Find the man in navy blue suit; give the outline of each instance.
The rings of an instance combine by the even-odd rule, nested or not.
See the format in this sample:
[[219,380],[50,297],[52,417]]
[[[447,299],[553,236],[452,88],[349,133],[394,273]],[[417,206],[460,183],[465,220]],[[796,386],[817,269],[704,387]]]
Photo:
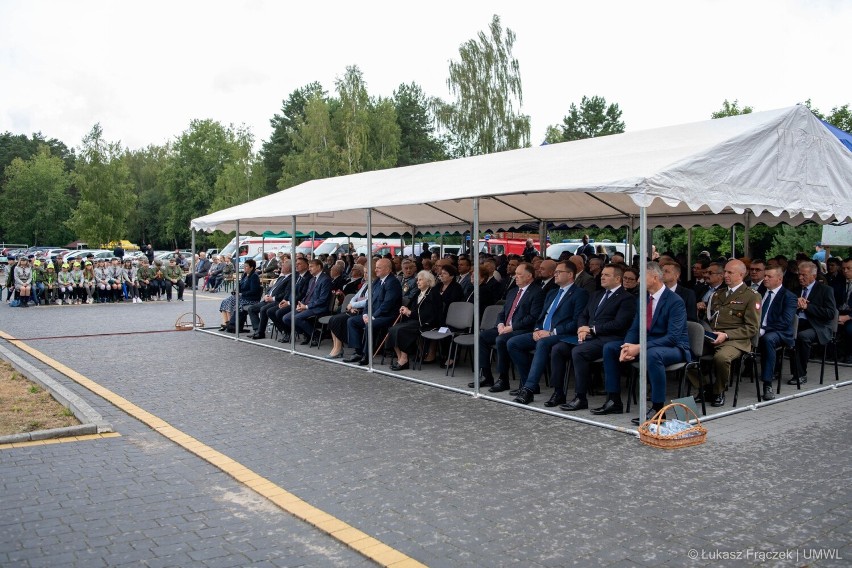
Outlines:
[[761,303],[760,338],[758,346],[762,362],[763,400],[774,400],[772,384],[775,371],[776,359],[776,350],[782,346],[792,347],[795,341],[795,337],[793,333],[793,321],[796,316],[797,302],[796,296],[791,292],[783,287],[783,272],[781,268],[776,266],[765,270],[762,283],[767,289]]
[[[534,284],[535,270],[531,263],[520,263],[515,272],[515,280],[517,287],[509,291],[503,309],[498,317],[498,322],[495,328],[482,331],[479,336],[481,381],[480,386],[490,386],[489,392],[501,392],[509,389],[508,372],[509,356],[507,346],[509,340],[515,336],[531,332],[542,310],[544,297],[541,287]],[[489,355],[491,348],[497,349],[498,382],[493,380]],[[475,383],[471,382],[468,386],[473,389]]]
[[[588,302],[588,295],[586,290],[573,285],[576,269],[573,264],[566,261],[558,264],[553,273],[553,279],[556,287],[548,293],[543,305],[543,309],[537,321],[533,332],[517,335],[508,340],[507,347],[509,354],[519,371],[521,386],[517,392],[509,392],[517,396],[513,401],[527,405],[534,400],[533,395],[538,392],[540,379],[545,370],[551,349],[563,337],[576,335],[578,324],[578,318]],[[533,349],[535,354],[531,358],[529,353]]]
[[[393,266],[391,260],[383,258],[376,261],[375,271],[376,279],[373,283],[372,296],[368,301],[372,304],[372,314],[373,318],[371,323],[374,333],[391,326],[398,315],[402,300],[402,287],[398,278],[392,275]],[[365,332],[369,316],[366,309],[361,317],[350,317],[347,323],[349,346],[355,349],[355,354],[345,361],[362,365],[368,364],[368,350],[371,348],[364,345]]]
[[797,301],[798,330],[796,341],[796,375],[787,382],[791,385],[807,383],[807,366],[812,346],[815,342],[825,346],[830,342],[832,335],[831,326],[837,315],[834,291],[828,286],[816,281],[817,268],[813,261],[803,261],[798,264],[798,276],[800,284]]
[[323,272],[323,262],[317,259],[310,261],[308,266],[311,277],[304,298],[297,302],[295,312],[286,315],[282,320],[285,330],[290,326],[290,320],[294,313],[296,331],[306,336],[301,345],[308,344],[313,327],[308,323],[309,318],[321,316],[328,312],[332,283],[330,277]]
[[[592,362],[602,357],[604,346],[610,342],[617,342],[620,347],[636,313],[636,297],[622,286],[623,269],[618,265],[605,266],[601,273],[601,284],[603,289],[594,294],[578,320],[577,343],[560,342],[551,349],[551,372],[554,379],[554,392],[550,400],[545,403],[546,407],[560,406],[560,410],[571,411],[588,409],[587,394]],[[569,356],[573,362],[575,381],[575,398],[566,404],[562,381]]]
[[[657,262],[648,262],[646,272],[646,284],[649,295],[648,304],[647,359],[647,371],[651,384],[652,408],[648,410],[647,419],[664,406],[666,390],[666,367],[677,363],[690,361],[691,357],[685,306],[683,300],[676,294],[663,285],[661,268]],[[639,336],[640,315],[637,311],[630,329],[622,345],[612,342],[605,344],[603,353],[607,400],[602,407],[591,410],[592,414],[600,415],[622,413],[623,409],[620,393],[620,363],[636,361],[640,353]],[[637,425],[641,419],[635,418],[633,422]]]

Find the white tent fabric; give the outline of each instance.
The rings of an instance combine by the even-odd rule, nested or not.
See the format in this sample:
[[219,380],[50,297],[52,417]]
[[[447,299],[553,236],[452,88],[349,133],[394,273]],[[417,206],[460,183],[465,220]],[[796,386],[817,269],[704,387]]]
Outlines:
[[778,110],[447,161],[316,180],[193,220],[192,229],[234,231],[238,220],[242,231],[289,230],[293,215],[300,231],[345,233],[364,232],[366,208],[372,209],[372,233],[384,234],[439,230],[464,231],[472,224],[472,199],[479,197],[480,230],[495,229],[542,221],[567,221],[575,224],[624,226],[646,206],[649,226],[691,225],[736,222],[745,210],[751,210],[751,224],[785,221],[796,224],[811,217],[824,222],[852,219],[852,155],[805,106],[796,106]]

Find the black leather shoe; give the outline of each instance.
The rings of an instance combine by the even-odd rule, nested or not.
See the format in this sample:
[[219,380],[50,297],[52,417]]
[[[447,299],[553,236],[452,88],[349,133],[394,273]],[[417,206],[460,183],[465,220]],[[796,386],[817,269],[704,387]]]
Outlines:
[[797,379],[794,377],[787,381],[788,386],[789,385],[793,385],[794,386],[798,384],[806,384],[807,382],[807,376],[805,375],[798,379],[798,383],[797,384]]
[[623,405],[619,402],[614,401],[610,399],[605,402],[603,406],[590,410],[591,414],[598,415],[619,414],[623,413]]
[[[484,379],[480,381],[480,388],[489,387],[493,386],[494,382],[493,378],[488,378],[490,379]],[[476,383],[472,382],[468,384],[468,388],[474,388]]]
[[528,404],[534,401],[533,390],[525,388],[521,388],[519,394],[512,401],[521,404]]
[[499,392],[508,391],[510,388],[508,381],[502,379],[498,379],[493,386],[488,389],[489,391],[495,393]]
[[407,360],[407,362],[401,365],[397,363],[393,363],[390,367],[391,371],[397,371],[408,370],[409,368],[409,363]]
[[351,356],[345,359],[344,358],[344,362],[351,363],[358,363],[363,357],[364,356],[358,353],[356,353]]
[[261,339],[265,339],[265,334],[261,334],[255,333],[250,336],[251,339],[257,339],[255,340]]
[[282,343],[287,343],[289,342],[289,338],[285,337],[286,336],[282,336],[277,339],[277,342]]
[[770,383],[766,383],[763,387],[762,398],[764,400],[773,400],[775,397],[772,387]]
[[726,394],[722,393],[720,394],[715,396],[712,401],[711,404],[712,407],[720,407],[724,406],[725,402],[725,395]]
[[[509,394],[513,396],[516,396],[520,394],[520,391],[524,388],[523,386],[516,389],[511,390],[510,389]],[[540,385],[536,385],[532,390],[533,395],[534,394],[540,394]]]
[[310,341],[311,340],[307,337],[302,341],[301,340],[300,345],[309,345]]
[[710,390],[705,388],[703,391],[698,391],[696,395],[694,395],[694,399],[696,404],[700,404],[704,401],[711,401],[715,397]]
[[[658,410],[651,408],[649,408],[646,413],[645,421],[651,420],[657,414]],[[631,419],[632,424],[636,425],[640,425],[640,420],[638,417]],[[665,420],[666,416],[661,417]]]
[[553,407],[558,406],[564,404],[566,400],[566,396],[558,394],[554,392],[551,396],[549,400],[544,403],[544,407]]
[[368,357],[365,356],[358,361],[358,364],[361,366],[365,366],[369,364],[369,360]]
[[587,399],[582,399],[582,400],[576,397],[574,399],[566,404],[562,404],[560,407],[561,410],[568,411],[575,411],[584,409],[588,409],[588,403]]
[[318,340],[311,340],[310,343],[310,347],[318,347],[319,345],[319,344]]

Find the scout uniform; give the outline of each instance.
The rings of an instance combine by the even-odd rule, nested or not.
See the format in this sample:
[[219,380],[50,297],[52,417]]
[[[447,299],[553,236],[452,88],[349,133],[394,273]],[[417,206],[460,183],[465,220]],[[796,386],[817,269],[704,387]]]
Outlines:
[[71,294],[73,294],[73,280],[69,270],[69,265],[66,263],[62,265],[61,271],[57,276],[57,287],[60,297],[57,297],[57,304],[61,304],[64,302],[71,303],[68,299]]
[[[52,263],[48,263],[47,270],[43,277],[44,289],[45,289],[44,298],[45,304],[49,304],[53,296],[58,300],[59,298],[59,287],[56,275],[55,268]],[[61,304],[61,300],[57,303]]]
[[84,270],[83,271],[82,284],[87,294],[86,302],[89,304],[93,304],[95,291],[97,284],[96,276],[91,261],[86,261]]
[[[716,381],[712,387],[714,396],[724,393],[730,378],[731,362],[751,350],[753,338],[759,333],[761,297],[742,282],[733,293],[728,289],[716,291],[712,297],[711,310],[707,319],[713,332],[723,332],[728,336],[725,341],[715,346],[705,345],[705,353],[708,347],[714,348],[713,365]],[[690,375],[689,379],[694,386],[698,386],[697,377]]]
[[72,270],[70,271],[74,293],[74,304],[80,304],[85,293],[85,289],[83,283],[83,271],[80,262],[74,262]]

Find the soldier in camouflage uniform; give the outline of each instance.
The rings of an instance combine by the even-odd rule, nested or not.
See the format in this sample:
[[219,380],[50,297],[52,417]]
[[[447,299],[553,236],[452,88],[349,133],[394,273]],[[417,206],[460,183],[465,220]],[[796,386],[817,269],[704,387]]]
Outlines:
[[[752,340],[759,332],[759,328],[761,297],[743,282],[747,270],[745,264],[738,260],[731,260],[725,266],[724,279],[728,289],[718,291],[713,295],[711,313],[706,317],[711,330],[718,335],[715,341],[705,340],[705,353],[713,349],[713,369],[716,382],[699,395],[711,400],[711,406],[720,407],[725,405],[725,391],[730,379],[732,362],[751,350]],[[689,378],[694,387],[698,387],[698,376],[691,372]]]
[[167,301],[171,302],[172,292],[172,286],[177,287],[178,292],[177,297],[178,301],[183,301],[184,281],[184,276],[183,271],[177,264],[176,260],[173,258],[169,260],[169,264],[164,271],[165,285],[165,289]]

